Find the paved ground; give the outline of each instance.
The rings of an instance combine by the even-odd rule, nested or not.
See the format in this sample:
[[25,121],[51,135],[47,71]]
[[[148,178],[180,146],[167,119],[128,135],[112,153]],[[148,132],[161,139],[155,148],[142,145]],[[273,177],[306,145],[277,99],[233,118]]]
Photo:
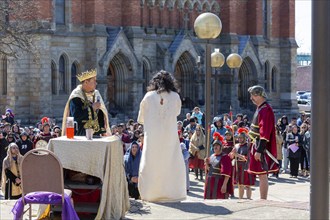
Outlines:
[[[255,186],[252,195],[252,200],[243,199],[243,200],[236,199],[222,200],[203,200],[203,182],[194,180],[194,176],[190,174],[191,184],[191,188],[186,201],[178,203],[147,203],[139,201],[131,200],[131,207],[130,212],[126,215],[126,219],[226,219],[309,219],[309,201],[310,183],[308,178],[304,177],[298,177],[298,179],[291,179],[288,174],[281,174],[280,178],[270,177],[269,180],[270,185],[269,190],[268,200],[259,200],[259,188]],[[238,191],[236,187],[234,195],[238,196]]]
[[[130,200],[131,204],[131,208],[124,219],[225,219],[309,219],[309,205],[310,183],[308,178],[304,177],[298,177],[298,179],[291,179],[288,174],[282,174],[279,179],[272,177],[269,178],[270,185],[269,190],[268,200],[259,200],[259,188],[255,186],[252,195],[252,200],[240,200],[236,198],[227,200],[203,200],[203,188],[204,182],[195,180],[193,175],[190,175],[191,183],[190,191],[186,200],[182,202],[172,203],[146,203],[139,200]],[[10,210],[15,201],[0,200],[0,219],[6,220],[12,218]],[[239,195],[237,189],[235,189],[235,196]]]

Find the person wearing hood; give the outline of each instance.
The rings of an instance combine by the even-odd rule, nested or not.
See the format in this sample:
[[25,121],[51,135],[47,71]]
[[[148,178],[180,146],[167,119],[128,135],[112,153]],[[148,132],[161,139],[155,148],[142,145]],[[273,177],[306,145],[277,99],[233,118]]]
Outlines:
[[[288,117],[285,115],[283,115],[279,120],[278,124],[280,128],[280,132],[283,136],[283,134],[287,128],[288,124],[289,125],[288,121]],[[284,139],[286,138],[284,137],[283,137]]]
[[17,144],[19,148],[20,154],[24,156],[27,152],[33,149],[33,145],[32,141],[28,139],[28,135],[25,131],[20,134],[20,138],[17,142]]
[[18,147],[15,142],[8,145],[7,155],[6,157],[3,161],[2,174],[2,191],[5,197],[5,199],[18,199],[21,197],[22,193],[20,185],[21,184],[20,173],[20,165],[23,157],[20,153]]
[[9,107],[7,110],[6,108],[6,112],[4,116],[3,117],[6,122],[11,124],[12,125],[14,124],[15,120],[14,121],[14,116],[13,112]]
[[[227,130],[224,126],[223,122],[223,118],[221,117],[215,117],[213,120],[213,125],[214,125],[211,130],[210,139],[210,143],[213,143],[214,141],[213,136],[215,132],[218,132],[221,136],[225,136],[225,134]],[[213,148],[211,145],[211,154],[213,154],[214,153]]]
[[132,142],[126,153],[124,157],[125,170],[128,183],[129,196],[136,199],[139,199],[140,195],[138,188],[139,173],[139,169],[141,156],[141,151],[139,145],[135,140],[134,142]]

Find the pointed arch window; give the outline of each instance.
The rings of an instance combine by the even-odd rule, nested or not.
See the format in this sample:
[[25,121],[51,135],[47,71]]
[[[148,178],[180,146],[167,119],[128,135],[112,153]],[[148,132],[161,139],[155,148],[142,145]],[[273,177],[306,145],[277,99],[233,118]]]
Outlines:
[[65,23],[65,0],[55,0],[55,8],[56,24],[60,25],[64,25]]
[[71,90],[75,89],[77,86],[77,80],[76,76],[77,74],[77,66],[74,62],[71,67]]
[[263,0],[263,34],[266,39],[268,39],[270,34],[269,32],[270,18],[270,12],[269,14],[270,9],[269,0]]
[[271,80],[272,92],[276,92],[277,90],[277,84],[276,86],[277,82],[277,71],[276,67],[273,67],[272,69],[271,76]]
[[143,94],[145,94],[147,90],[147,87],[149,83],[150,72],[150,68],[147,61],[145,59],[143,62],[143,78],[144,80],[143,85],[142,89],[143,87]]
[[269,91],[269,63],[267,62],[265,63],[264,74],[264,87],[266,91]]
[[56,87],[56,66],[54,62],[51,62],[51,84],[52,94],[55,95],[57,94]]
[[7,80],[8,75],[7,70],[8,72],[7,67],[7,58],[5,57],[0,60],[0,65],[1,81],[1,85],[2,89],[1,94],[3,95],[7,95],[7,84],[8,78]]
[[59,64],[59,92],[63,94],[64,92],[65,94],[65,76],[66,76],[65,72],[65,68],[66,64],[64,56],[63,55],[60,57]]
[[248,88],[258,83],[257,76],[257,71],[255,66],[251,58],[247,57],[248,58],[245,58],[240,68],[239,67],[238,80],[238,98],[240,105],[241,108],[246,109],[253,110],[254,108],[253,104],[250,99],[250,95],[248,91]]

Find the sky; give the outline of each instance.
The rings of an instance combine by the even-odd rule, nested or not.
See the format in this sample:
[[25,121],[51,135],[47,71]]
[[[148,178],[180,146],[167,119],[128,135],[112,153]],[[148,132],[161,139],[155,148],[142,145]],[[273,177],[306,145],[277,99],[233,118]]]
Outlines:
[[297,53],[311,53],[311,0],[295,0],[295,35],[296,41],[299,47],[297,50]]

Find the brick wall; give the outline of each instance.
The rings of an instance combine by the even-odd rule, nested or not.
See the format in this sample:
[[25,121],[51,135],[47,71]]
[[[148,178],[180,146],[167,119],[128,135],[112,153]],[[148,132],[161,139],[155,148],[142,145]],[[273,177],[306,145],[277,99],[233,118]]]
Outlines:
[[170,13],[171,19],[171,27],[174,28],[178,28],[179,26],[179,14],[178,7],[177,3],[176,3],[173,9]]
[[51,20],[53,13],[52,0],[37,0],[37,4],[39,5],[39,15],[42,20]]
[[143,26],[145,27],[149,26],[149,9],[146,3],[143,7]]
[[[94,0],[84,1],[72,0],[72,22],[75,24],[103,24],[113,26],[141,26],[141,9],[140,0],[106,0]],[[217,0],[220,6],[220,13],[218,14],[223,24],[223,33],[235,33],[245,35],[262,35],[263,31],[263,0]],[[295,17],[294,9],[295,5],[294,0],[279,0],[271,2],[270,10],[271,14],[271,29],[272,37],[294,37],[294,15]],[[146,2],[143,7],[143,26],[147,27],[152,26],[154,27],[177,28],[183,27],[184,23],[183,19],[183,15],[178,7],[178,0],[170,10],[166,4],[162,10],[158,5],[149,6]],[[51,6],[51,0],[39,0],[43,11],[42,16],[45,17],[52,15]],[[190,27],[193,28],[193,22],[200,12],[196,2],[190,16]],[[202,10],[205,11],[205,4]],[[184,6],[187,8],[187,4]]]
[[247,33],[250,35],[262,35],[263,25],[263,14],[262,1],[258,0],[251,0],[247,2],[246,8],[247,12],[246,15],[246,19],[244,19]]
[[170,16],[170,12],[167,6],[165,6],[162,13],[162,20],[161,18],[162,26],[165,28],[169,28],[170,21],[169,23]]
[[282,9],[284,9],[285,10],[281,10],[281,28],[280,37],[284,37],[285,38],[289,37],[294,38],[295,36],[295,1],[293,0],[282,0]]
[[[234,1],[227,0],[221,1],[220,14],[219,16],[222,22],[223,27],[222,31],[226,33],[229,33],[233,31],[231,30],[234,30],[236,25],[236,7],[230,7],[230,3]],[[230,13],[235,16],[229,17],[229,13]]]
[[[50,65],[52,61],[58,66],[59,57],[64,54],[68,57],[67,69],[71,68],[72,63],[76,61],[80,70],[84,70],[91,65],[97,66],[100,60],[106,51],[106,35],[87,37],[77,31],[85,31],[83,25],[97,24],[107,26],[139,26],[143,17],[143,26],[148,27],[152,23],[156,28],[161,24],[166,28],[179,28],[179,21],[183,24],[183,19],[179,17],[179,10],[176,4],[171,10],[166,4],[162,12],[156,4],[151,11],[149,7],[145,2],[141,16],[140,0],[70,0],[72,12],[71,16],[72,26],[77,32],[70,32],[70,29],[61,30],[55,30],[55,34],[43,34],[38,42],[42,52],[38,65],[33,64],[32,57],[27,56],[15,61],[8,66],[9,82],[7,99],[1,97],[1,102],[14,109],[21,116],[33,120],[42,116],[55,117],[61,117],[68,94],[54,95],[50,94],[51,80],[51,70]],[[261,61],[262,65],[257,65],[256,70],[259,74],[263,73],[263,64],[267,60],[278,69],[279,76],[278,91],[270,94],[274,105],[291,110],[291,102],[288,98],[293,90],[311,90],[306,87],[300,87],[299,83],[312,80],[299,80],[299,77],[294,78],[296,74],[295,63],[295,48],[289,45],[287,48],[281,47],[278,39],[272,39],[271,44],[267,47],[258,44],[254,45],[257,49],[255,54]],[[262,31],[262,0],[217,0],[220,6],[220,18],[223,24],[223,33],[260,35]],[[157,44],[161,38],[151,38],[154,33],[145,33],[143,29],[133,28],[136,32],[137,36],[131,34],[130,41],[138,61],[142,62],[142,57],[146,57],[150,63],[151,71],[156,70],[159,66],[172,68],[173,63],[169,62],[167,56],[163,60],[162,54],[158,54]],[[289,36],[294,37],[294,0],[273,0],[271,7],[272,38]],[[42,12],[42,19],[46,19],[49,15],[53,16],[53,0],[40,0]],[[165,48],[171,44],[174,36],[169,34],[161,39],[161,45]],[[129,95],[134,98],[134,106],[138,105],[138,101],[142,98],[142,92],[136,95],[138,89],[133,89]],[[196,3],[191,14],[191,29],[195,18],[201,13]],[[139,79],[141,72],[141,67],[135,66],[131,72]],[[228,50],[235,49],[235,45],[222,45]],[[31,85],[27,89],[21,86],[23,81]],[[243,55],[247,57],[254,54],[251,48],[248,54]],[[141,83],[136,83],[135,87],[141,89]],[[132,54],[132,51],[127,49],[125,54]],[[262,75],[258,75],[258,80],[262,80]],[[153,20],[149,23],[151,13]],[[300,77],[299,68],[296,75]],[[98,34],[104,34],[101,30]],[[122,50],[122,46],[116,46]],[[144,38],[145,34],[149,37]],[[290,30],[281,30],[285,28]],[[305,79],[306,75],[301,77]]]
[[123,0],[122,3],[122,9],[121,7],[122,13],[122,25],[125,26],[140,26],[141,24],[140,19],[141,21],[141,11],[140,0]]
[[[232,2],[230,2],[230,6],[229,10],[236,10],[236,15],[235,13],[237,19],[233,20],[235,21],[229,21],[232,22],[236,21],[236,25],[231,31],[231,33],[235,33],[244,35],[247,34],[247,28],[252,28],[253,25],[254,24],[249,24],[249,27],[247,27],[247,22],[246,18],[247,12],[247,1],[241,1],[237,0]],[[229,11],[229,18],[231,17],[231,13]],[[237,9],[232,9],[234,7]],[[225,17],[224,19],[226,19]]]
[[290,37],[294,38],[295,34],[295,25],[295,4],[294,0],[278,0],[276,1],[272,1],[272,37]]
[[71,3],[72,7],[72,23],[75,24],[81,24],[85,23],[85,1],[73,0],[72,1]]

